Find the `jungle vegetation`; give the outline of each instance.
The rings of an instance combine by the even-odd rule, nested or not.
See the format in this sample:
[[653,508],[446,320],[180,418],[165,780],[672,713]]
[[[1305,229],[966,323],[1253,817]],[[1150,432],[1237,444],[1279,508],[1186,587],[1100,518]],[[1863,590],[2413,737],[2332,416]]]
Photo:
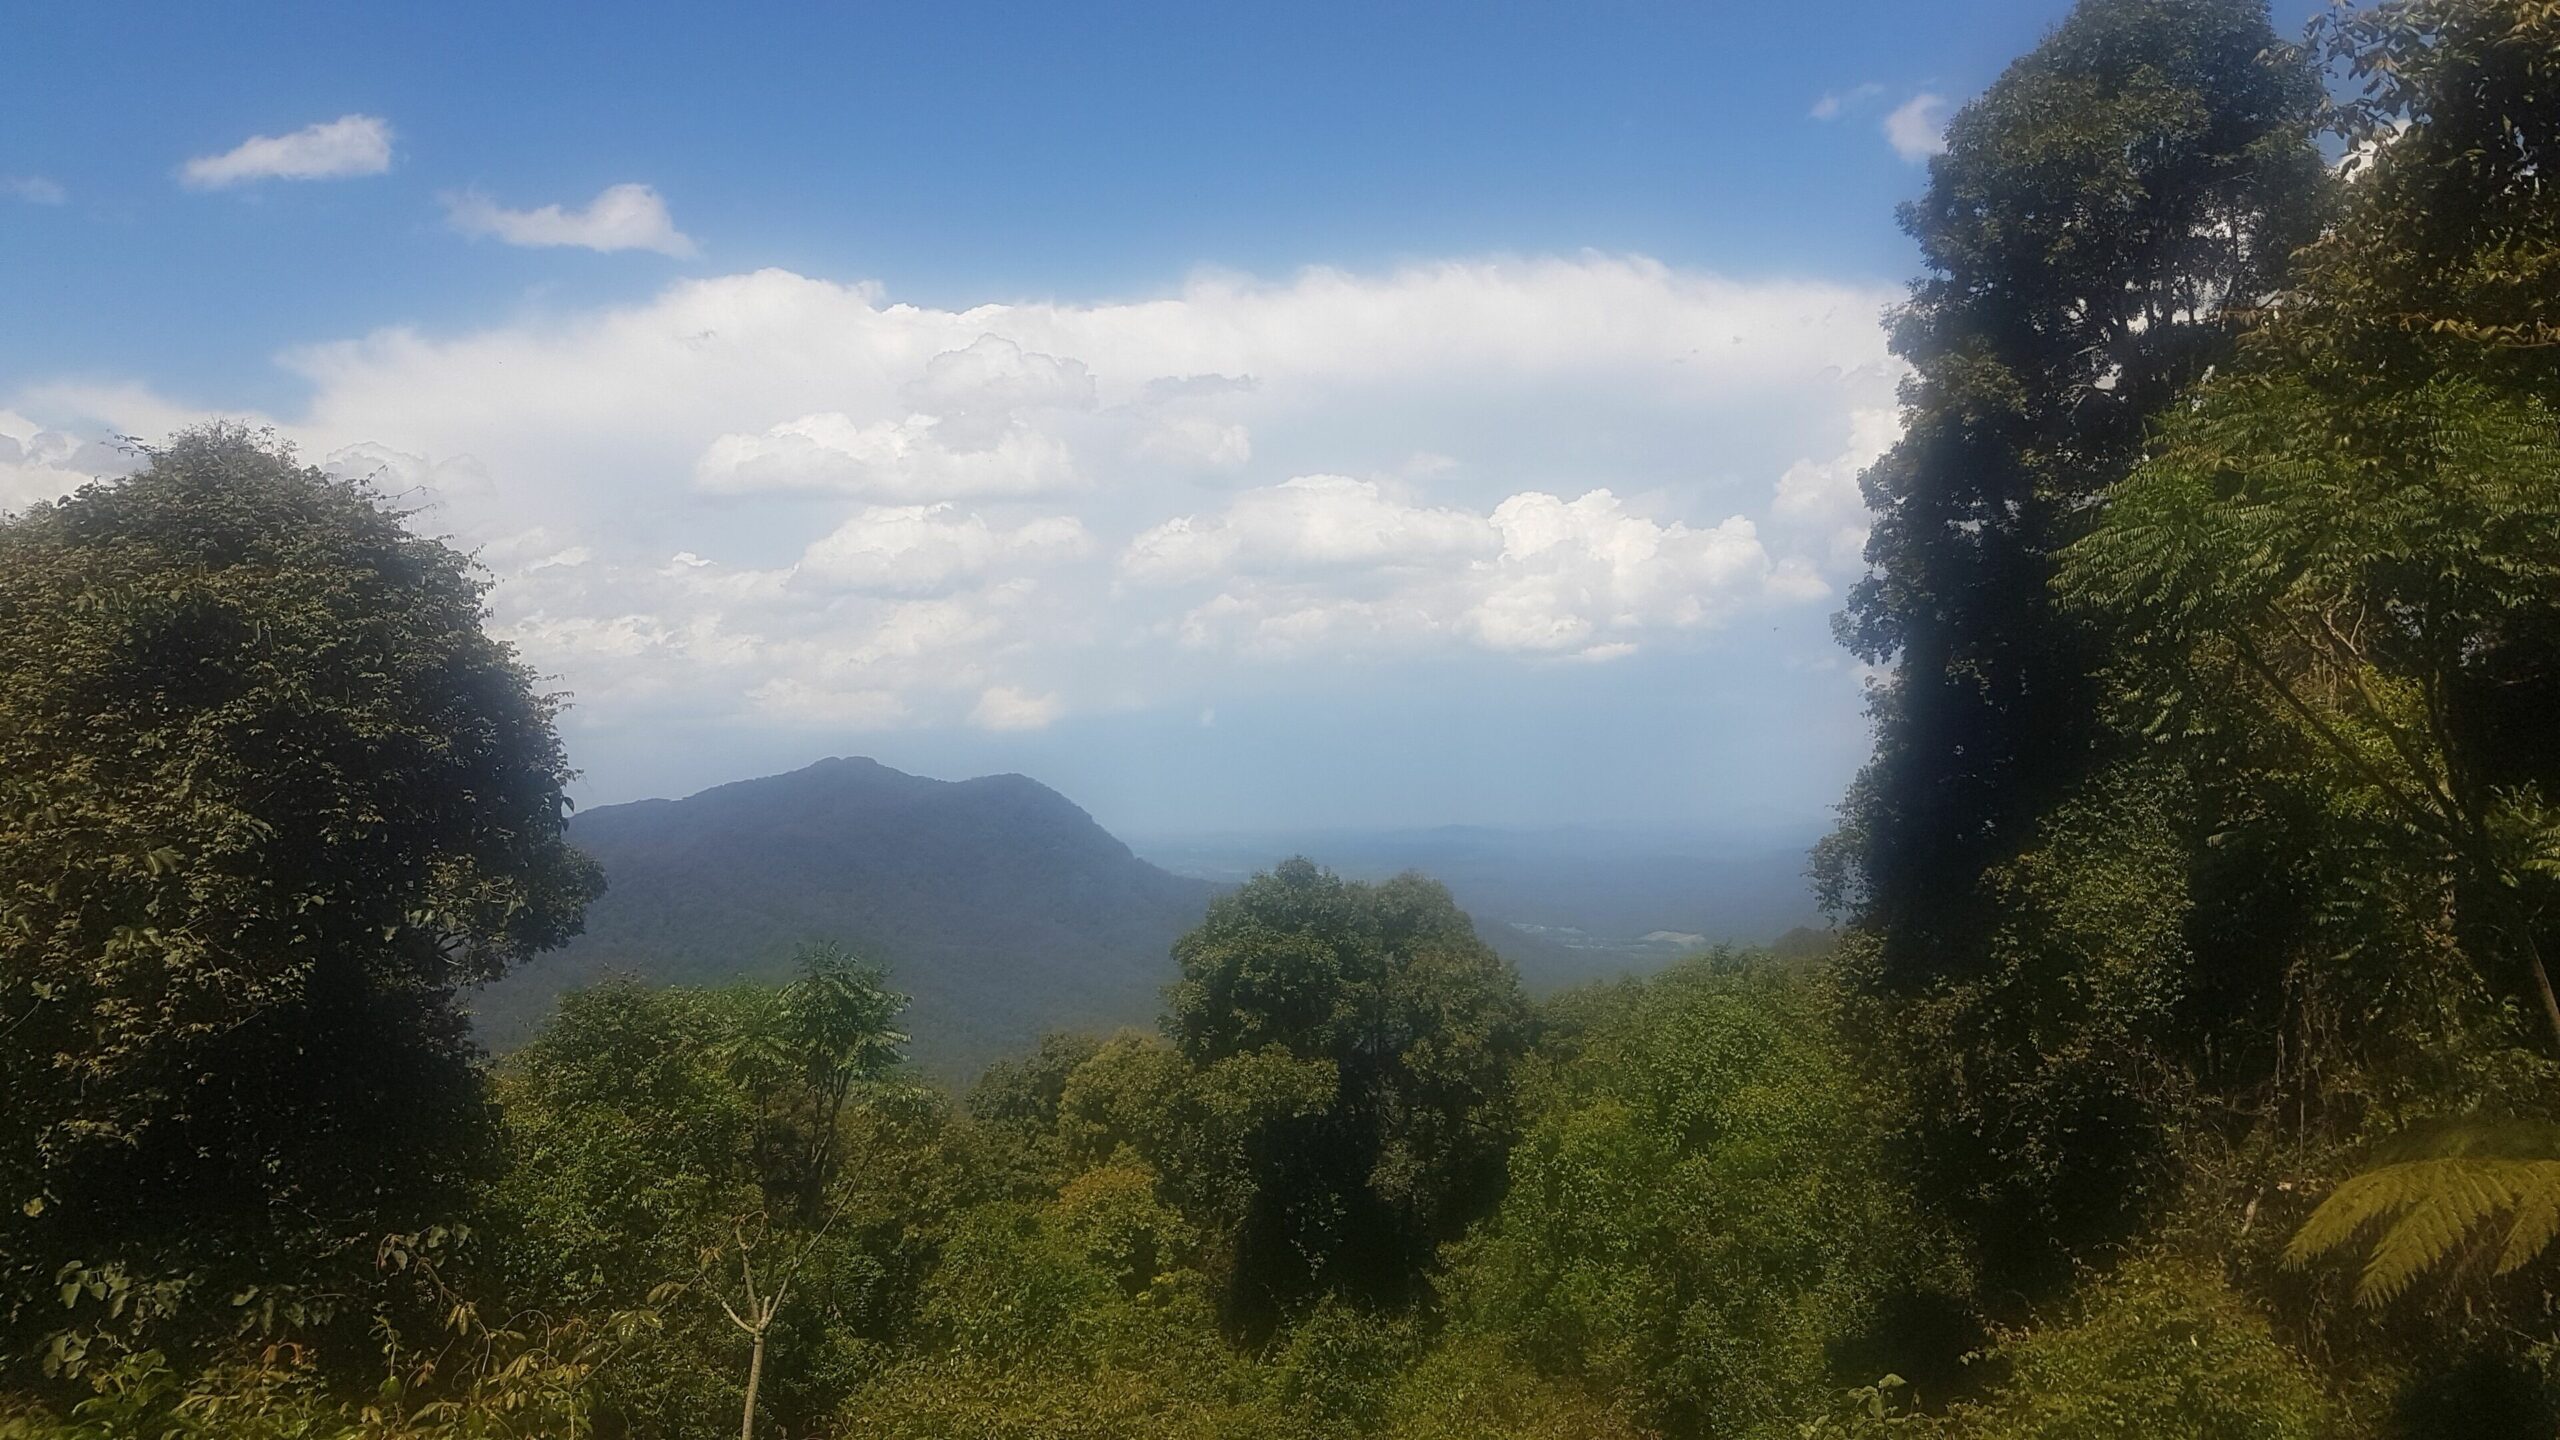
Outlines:
[[0,520],[0,1430],[34,1440],[143,1436],[1544,1437],[2287,1440],[2560,1434],[2560,287],[2560,2],[2373,0],[2283,39],[2257,0],[2086,0],[1957,118],[1905,223],[1926,267],[1890,323],[1910,376],[1903,439],[1868,472],[1872,572],[1838,622],[1872,666],[1875,751],[1816,860],[1835,943],[1714,954],[1533,1003],[1441,887],[1420,876],[1363,884],[1295,860],[1223,896],[1179,943],[1157,1029],[1050,1036],[953,1094],[908,1064],[897,977],[838,947],[806,947],[780,984],[587,986],[522,1047],[492,1061],[471,1044],[456,996],[570,937],[604,877],[566,842],[557,701],[484,627],[479,574],[372,494],[238,428],[182,434],[136,475]]

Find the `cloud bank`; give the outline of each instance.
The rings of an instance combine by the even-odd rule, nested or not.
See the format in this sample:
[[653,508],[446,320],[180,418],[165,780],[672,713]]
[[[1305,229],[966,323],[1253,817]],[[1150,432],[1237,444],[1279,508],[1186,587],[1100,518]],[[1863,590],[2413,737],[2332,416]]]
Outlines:
[[[1320,269],[1275,281],[1213,273],[1131,300],[934,307],[780,269],[685,281],[644,300],[442,335],[395,328],[282,356],[310,399],[273,423],[322,464],[364,476],[482,557],[497,629],[577,697],[573,726],[695,724],[846,733],[904,725],[1031,731],[1087,714],[1159,709],[1190,722],[1235,684],[1317,690],[1373,665],[1546,666],[1715,647],[1752,615],[1817,620],[1856,571],[1864,521],[1853,477],[1892,437],[1898,376],[1878,322],[1891,292],[1810,281],[1738,280],[1623,255],[1443,261],[1366,274]],[[202,411],[139,384],[36,386],[0,415],[0,505],[23,505],[131,461],[86,436],[163,433]]]

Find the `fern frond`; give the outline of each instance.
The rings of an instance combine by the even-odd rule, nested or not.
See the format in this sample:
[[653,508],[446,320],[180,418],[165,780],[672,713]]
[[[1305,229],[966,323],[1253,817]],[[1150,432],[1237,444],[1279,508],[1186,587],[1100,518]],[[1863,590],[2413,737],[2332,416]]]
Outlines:
[[2545,1251],[2560,1234],[2560,1161],[2518,1162],[2521,1168],[2531,1172],[2520,1186],[2515,1214],[2494,1273],[2504,1275],[2519,1269]]
[[2356,1289],[2358,1301],[2369,1306],[2384,1304],[2400,1295],[2417,1277],[2452,1255],[2481,1224],[2504,1207],[2505,1191],[2493,1175],[2482,1173],[2500,1163],[2450,1159],[2413,1164],[2425,1173],[2409,1176],[2416,1189],[2396,1220],[2373,1247]]
[[2313,1212],[2287,1248],[2285,1263],[2296,1268],[2347,1245],[2374,1225],[2387,1225],[2367,1257],[2355,1292],[2360,1303],[2376,1307],[2399,1297],[2421,1276],[2456,1255],[2475,1234],[2495,1220],[2506,1222],[2494,1273],[2508,1274],[2543,1254],[2560,1235],[2560,1160],[2454,1156],[2389,1164],[2349,1179]]

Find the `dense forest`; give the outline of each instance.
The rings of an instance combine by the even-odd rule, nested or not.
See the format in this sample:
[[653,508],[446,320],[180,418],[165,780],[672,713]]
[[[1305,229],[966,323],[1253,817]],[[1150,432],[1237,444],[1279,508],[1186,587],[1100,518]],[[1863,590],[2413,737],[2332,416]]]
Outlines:
[[376,494],[235,427],[176,436],[138,472],[0,522],[0,1437],[457,1437],[1792,1437],[2552,1437],[2560,1418],[2560,457],[2560,2],[2376,0],[2280,38],[2258,0],[2087,0],[1957,117],[1905,224],[1926,266],[1890,325],[1909,370],[1902,438],[1867,474],[1872,564],[1838,631],[1873,671],[1874,752],[1815,861],[1835,943],[1717,954],[1533,1003],[1443,888],[1420,875],[1367,884],[1294,860],[1221,897],[1179,942],[1156,1030],[1052,1035],[953,1094],[907,1062],[900,978],[837,946],[804,947],[786,982],[690,988],[605,980],[494,1061],[474,1044],[456,996],[566,943],[609,876],[568,842],[559,702],[484,625],[483,576]]

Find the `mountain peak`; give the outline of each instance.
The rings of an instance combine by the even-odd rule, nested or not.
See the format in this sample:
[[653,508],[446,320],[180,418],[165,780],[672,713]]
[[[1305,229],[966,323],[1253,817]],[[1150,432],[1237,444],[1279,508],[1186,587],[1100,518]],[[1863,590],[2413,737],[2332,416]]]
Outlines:
[[907,1025],[921,1063],[954,1074],[1060,1025],[1110,1026],[1151,1020],[1171,974],[1170,944],[1199,921],[1216,885],[1167,873],[1140,859],[1073,802],[1037,780],[1013,772],[953,782],[911,775],[865,757],[829,757],[795,771],[717,785],[684,798],[599,807],[574,816],[570,839],[604,864],[609,891],[589,909],[584,936],[481,992],[476,1008],[491,1044],[514,1044],[529,1034],[562,991],[616,970],[667,983],[710,984],[781,976],[797,943],[839,940],[890,966],[894,986],[915,996]]

